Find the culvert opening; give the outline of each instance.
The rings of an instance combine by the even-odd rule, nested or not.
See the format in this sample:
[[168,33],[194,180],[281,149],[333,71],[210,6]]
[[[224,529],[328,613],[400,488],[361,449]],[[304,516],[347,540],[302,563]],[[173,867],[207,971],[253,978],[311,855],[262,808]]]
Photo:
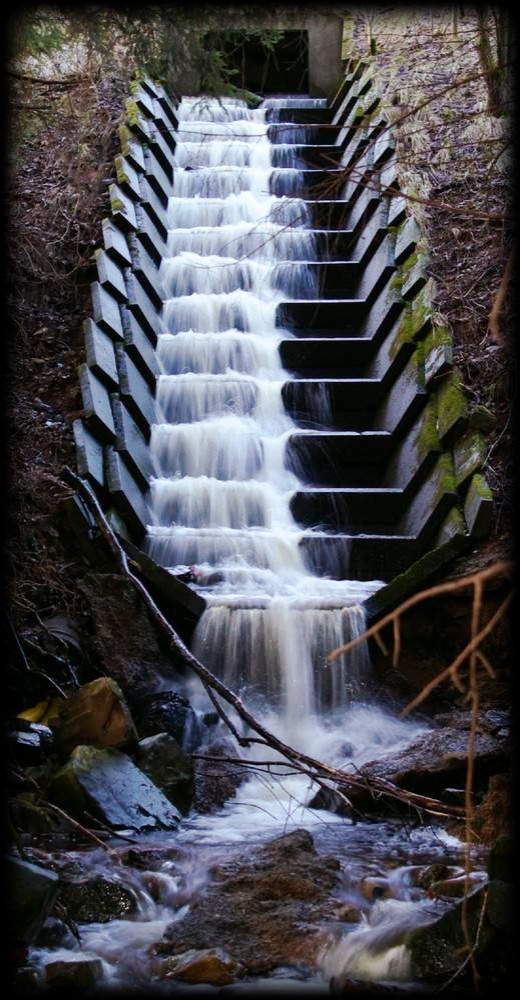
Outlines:
[[[288,30],[282,32],[281,37],[272,45],[265,42],[256,33],[248,32],[245,38],[243,30],[235,32],[221,45],[227,62],[231,69],[236,71],[232,78],[234,84],[258,94],[269,95],[284,93],[305,94],[309,93],[309,46],[307,30]],[[213,34],[207,34],[206,41],[208,48],[214,47],[216,41]]]

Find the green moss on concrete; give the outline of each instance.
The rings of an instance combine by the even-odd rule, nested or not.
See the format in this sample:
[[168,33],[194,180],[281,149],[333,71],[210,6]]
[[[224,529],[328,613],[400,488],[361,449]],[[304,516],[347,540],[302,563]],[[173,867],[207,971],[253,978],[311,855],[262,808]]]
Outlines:
[[432,310],[431,304],[419,296],[412,302],[406,304],[390,349],[390,357],[395,357],[405,343],[414,343],[420,334],[431,320]]
[[480,498],[488,500],[493,500],[493,494],[484,477],[482,474],[474,474],[470,487],[470,491]]
[[133,138],[132,134],[127,125],[123,123],[119,127],[118,131],[120,142],[122,152],[124,156],[127,156],[129,152],[129,141]]
[[457,486],[459,487],[472,475],[483,466],[486,455],[486,446],[485,441],[481,433],[475,430],[471,430],[458,440],[453,445]]
[[444,493],[456,493],[456,477],[453,456],[451,452],[443,452],[439,457],[436,467],[436,477],[437,479],[435,493],[435,502],[437,502]]
[[430,399],[427,404],[422,416],[421,424],[414,442],[420,464],[428,454],[434,452],[440,452],[442,448],[437,428],[437,413],[436,404],[434,399]]
[[138,126],[140,123],[141,114],[137,102],[131,98],[129,98],[126,103],[125,114],[125,119],[129,124],[131,126]]
[[444,439],[455,426],[466,420],[468,412],[468,400],[462,385],[462,381],[458,371],[454,370],[443,382],[437,391],[438,423],[439,436]]
[[468,422],[469,427],[487,433],[494,429],[496,422],[496,417],[488,408],[481,404],[477,404],[470,412]]

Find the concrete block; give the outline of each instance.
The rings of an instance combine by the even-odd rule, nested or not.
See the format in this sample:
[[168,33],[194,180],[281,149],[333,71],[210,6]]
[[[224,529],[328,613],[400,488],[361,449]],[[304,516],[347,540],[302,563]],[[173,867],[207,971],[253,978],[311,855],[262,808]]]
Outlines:
[[407,202],[405,198],[401,196],[392,196],[389,200],[389,205],[387,223],[389,227],[399,226],[405,221],[407,210]]
[[424,375],[425,385],[427,386],[437,378],[446,373],[453,363],[453,347],[451,341],[443,341],[434,337],[437,331],[433,331],[433,335],[428,336],[423,346],[424,358]]
[[395,144],[392,138],[390,128],[388,122],[384,122],[381,133],[371,146],[372,151],[371,160],[373,166],[380,167],[390,159],[395,154]]
[[85,418],[89,428],[102,442],[112,442],[115,437],[115,429],[110,402],[110,396],[106,387],[85,364],[79,367],[79,378]]
[[154,135],[161,134],[162,139],[169,149],[171,154],[175,153],[176,143],[176,138],[173,129],[169,127],[169,123],[159,118],[155,118],[151,130]]
[[372,182],[379,192],[386,193],[397,194],[400,187],[396,167],[396,161],[394,156],[374,175]]
[[122,458],[114,448],[106,448],[106,470],[108,486],[116,509],[122,516],[126,525],[135,536],[142,537],[150,520],[149,510],[141,487],[131,474]]
[[123,340],[123,332],[119,302],[98,282],[91,283],[91,294],[94,319],[98,326],[115,339]]
[[130,198],[134,201],[140,200],[141,195],[140,190],[139,179],[140,175],[123,155],[115,156],[115,162],[117,182],[122,191]]
[[145,149],[141,141],[133,136],[126,125],[121,125],[119,129],[119,134],[122,153],[133,169],[139,173],[144,171],[145,167],[144,153]]
[[155,261],[159,264],[163,257],[168,255],[167,245],[163,233],[162,227],[160,232],[148,214],[146,214],[140,205],[136,207],[136,213],[138,225],[137,230],[137,235]]
[[109,184],[109,191],[111,210],[115,220],[120,228],[126,232],[137,229],[137,221],[134,203],[117,184]]
[[104,250],[98,250],[95,255],[98,276],[100,285],[120,302],[126,301],[126,288],[123,274],[123,270],[119,263],[115,262]]
[[364,226],[352,250],[352,258],[360,263],[366,263],[369,257],[378,247],[382,241],[386,233],[386,229],[382,218],[384,206],[380,201],[369,221]]
[[393,486],[398,486],[404,489],[419,475],[426,464],[431,461],[432,457],[441,453],[442,447],[437,431],[436,418],[436,409],[434,400],[430,399],[417,419],[400,442],[386,469],[384,477],[384,483]]
[[442,520],[453,506],[456,506],[458,499],[455,482],[455,473],[452,455],[448,452],[443,452],[439,457],[431,473],[412,499],[399,525],[399,531],[406,535],[417,537],[425,532],[429,533],[433,528],[438,529]]
[[421,384],[421,375],[416,354],[414,354],[386,396],[374,417],[374,429],[386,430],[395,434],[402,433],[405,428],[411,425],[422,409],[428,396]]
[[464,504],[464,513],[469,533],[474,538],[485,538],[491,529],[493,510],[493,495],[483,476],[478,473],[473,475],[469,487]]
[[87,319],[84,324],[84,330],[87,364],[97,377],[111,390],[118,389],[118,377],[113,339],[91,319]]
[[462,385],[462,380],[459,372],[455,369],[448,377],[444,379],[437,392],[438,424],[438,433],[442,441],[453,436],[454,432],[459,431],[465,427],[467,421],[469,408],[468,399]]
[[453,446],[455,469],[456,484],[459,489],[466,482],[468,478],[481,469],[485,461],[487,449],[485,440],[482,434],[474,430],[472,430],[456,440]]
[[164,298],[165,298],[163,286],[159,271],[158,264],[148,252],[146,248],[141,241],[134,236],[129,236],[129,246],[131,255],[132,269],[135,275],[156,307],[160,310]]
[[387,280],[371,306],[363,326],[362,334],[364,338],[374,339],[377,343],[390,330],[398,316],[402,313],[404,306],[390,276]]
[[132,97],[139,110],[146,118],[154,118],[154,98],[145,89],[140,86],[132,89]]
[[170,99],[163,89],[161,87],[161,92],[157,98],[158,102],[161,106],[165,115],[168,119],[172,128],[176,129],[178,125],[178,122],[175,105]]
[[157,339],[162,331],[162,319],[157,307],[156,303],[151,300],[145,289],[137,277],[130,272],[126,274],[128,301],[128,308],[138,320],[154,346],[156,345]]
[[105,218],[102,222],[104,244],[107,255],[117,263],[123,267],[128,266],[131,262],[130,252],[125,234],[116,224],[112,219]]
[[125,403],[129,411],[148,441],[150,433],[150,425],[156,422],[157,417],[154,397],[148,385],[135,365],[122,348],[116,347],[116,354],[120,383],[120,397]]
[[413,217],[409,217],[405,223],[400,227],[396,237],[395,252],[395,262],[399,264],[403,263],[415,250],[418,243],[422,238],[422,234],[418,224]]
[[153,97],[158,98],[162,92],[162,88],[160,84],[155,83],[151,78],[147,76],[140,81],[141,86],[143,90]]
[[124,335],[124,341],[127,353],[153,390],[156,380],[160,374],[160,370],[155,349],[148,336],[142,328],[136,317],[128,310],[123,307],[122,312]]
[[146,158],[145,175],[150,185],[164,205],[167,206],[169,197],[171,196],[173,189],[173,170],[168,173],[164,168],[161,162],[150,150],[146,150]]
[[376,212],[381,204],[380,196],[376,192],[371,191],[369,187],[365,187],[356,200],[348,216],[348,228],[351,230],[362,232],[363,228],[370,220],[374,212]]
[[78,419],[73,422],[73,431],[76,448],[76,461],[79,475],[90,482],[93,487],[97,490],[105,488],[104,469],[104,446],[88,429],[84,421]]
[[168,144],[161,133],[158,129],[154,129],[148,144],[148,149],[161,165],[163,169],[170,178],[173,184],[173,175],[172,152]]
[[426,255],[422,254],[418,254],[415,263],[404,273],[401,288],[401,294],[404,299],[410,301],[414,298],[427,282],[428,276],[426,269]]
[[148,143],[150,139],[150,129],[148,120],[143,114],[137,103],[132,97],[127,100],[125,110],[125,123],[134,135],[143,143]]
[[143,175],[140,182],[142,202],[142,208],[150,217],[164,240],[166,240],[168,232],[167,221],[167,214],[165,205],[160,201],[155,192]]
[[363,273],[355,297],[368,301],[376,297],[385,281],[393,272],[394,268],[391,258],[392,245],[388,236],[386,236],[379,247],[376,253],[370,260]]
[[112,395],[112,405],[116,434],[115,448],[119,452],[135,479],[142,489],[147,489],[151,478],[155,473],[148,444],[143,434],[131,416],[126,406],[117,396]]

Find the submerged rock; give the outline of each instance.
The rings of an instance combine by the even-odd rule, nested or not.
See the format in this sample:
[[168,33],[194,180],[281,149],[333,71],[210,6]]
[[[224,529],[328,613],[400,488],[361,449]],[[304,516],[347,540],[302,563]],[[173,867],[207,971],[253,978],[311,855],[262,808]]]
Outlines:
[[77,746],[91,745],[100,748],[130,745],[137,741],[137,732],[131,714],[120,687],[112,678],[101,677],[83,686],[62,704],[58,716],[53,722],[53,729],[60,748],[67,754]]
[[156,735],[147,737],[139,742],[136,756],[139,767],[180,811],[185,815],[189,810],[193,799],[194,789],[193,767],[190,758],[181,748],[175,738],[168,733],[164,732]]
[[251,849],[234,860],[214,867],[211,881],[201,892],[182,921],[174,923],[169,927],[163,940],[153,949],[157,955],[174,955],[187,950],[222,949],[232,955],[244,968],[244,974],[261,975],[281,966],[315,969],[323,932],[322,922],[334,919],[339,899],[333,895],[341,886],[338,874],[339,863],[336,859],[316,855],[311,835],[302,829]]
[[90,813],[114,829],[131,829],[140,830],[175,827],[180,819],[179,812],[160,790],[133,763],[126,755],[117,750],[81,746],[74,750],[69,760],[56,774],[50,784],[48,794],[51,801],[60,806],[78,820],[85,821],[85,814]]

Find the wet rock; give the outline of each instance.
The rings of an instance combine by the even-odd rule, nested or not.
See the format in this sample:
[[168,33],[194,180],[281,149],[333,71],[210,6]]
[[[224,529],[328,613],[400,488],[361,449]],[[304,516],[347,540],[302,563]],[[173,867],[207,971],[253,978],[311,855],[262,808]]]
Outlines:
[[463,870],[459,867],[455,867],[440,863],[435,863],[425,866],[420,866],[412,871],[412,883],[415,887],[427,890],[436,882],[459,875]]
[[52,731],[47,725],[31,722],[17,717],[7,735],[7,739],[15,759],[20,765],[27,766],[37,765],[43,762],[55,749],[55,743]]
[[491,849],[488,860],[488,875],[491,880],[497,879],[502,881],[509,882],[513,881],[514,864],[516,856],[514,837],[510,834],[502,834],[496,838]]
[[4,862],[5,881],[9,903],[9,920],[8,931],[12,941],[30,944],[35,940],[46,918],[49,914],[57,894],[59,883],[58,876],[51,870],[13,856],[8,856]]
[[174,955],[187,950],[222,949],[231,954],[244,968],[245,974],[262,975],[280,966],[316,968],[318,953],[323,942],[323,923],[332,919],[339,903],[333,894],[340,889],[339,861],[316,855],[312,838],[307,831],[299,830],[258,847],[252,848],[231,861],[213,867],[211,881],[202,889],[184,919],[169,926],[163,941],[154,947],[155,954]]
[[[198,811],[206,814],[211,813],[221,808],[235,793],[238,787],[246,780],[248,775],[247,768],[240,765],[229,764],[222,761],[197,759],[194,764],[194,808]],[[211,757],[241,757],[236,742],[230,737],[222,737],[213,741],[200,752]]]
[[487,918],[490,924],[499,931],[505,931],[512,935],[514,930],[515,896],[513,884],[503,881],[495,879],[490,882],[488,887],[487,910]]
[[352,810],[344,798],[333,789],[324,787],[320,787],[318,791],[313,797],[308,805],[309,808],[326,810],[338,815],[351,817]]
[[189,810],[193,799],[194,789],[193,767],[190,758],[181,748],[173,736],[166,732],[147,737],[139,742],[137,750],[136,759],[139,767],[180,811],[185,815]]
[[479,872],[470,872],[467,879],[465,874],[450,878],[434,881],[430,886],[429,891],[432,896],[451,898],[462,898],[467,892],[483,882],[487,880],[485,873]]
[[359,923],[363,918],[363,911],[353,903],[342,903],[335,911],[335,919],[340,922],[349,923]]
[[30,966],[22,966],[15,971],[13,978],[12,983],[16,996],[33,995],[41,988],[41,980],[36,969]]
[[35,942],[37,947],[46,948],[54,948],[61,947],[70,948],[74,946],[77,941],[65,921],[57,917],[49,916],[44,922]]
[[165,960],[161,969],[161,978],[168,979],[174,979],[193,984],[207,984],[217,986],[223,986],[231,983],[242,974],[243,970],[240,964],[222,949],[214,948],[213,949],[189,950]]
[[120,687],[112,678],[101,677],[83,686],[62,704],[58,717],[53,722],[53,728],[58,744],[66,755],[77,746],[88,745],[99,748],[112,747],[121,747],[133,744],[137,741],[137,732],[131,714]]
[[137,902],[134,893],[120,882],[98,875],[93,877],[64,883],[60,887],[58,900],[65,907],[68,917],[77,923],[105,923],[115,919],[124,919],[138,911]]
[[112,748],[103,749],[81,746],[74,750],[69,760],[55,775],[49,787],[48,794],[51,801],[60,806],[78,820],[84,821],[87,812],[99,818],[106,824],[114,829],[128,829],[140,830],[175,827],[180,817],[179,812],[160,790],[133,763],[126,755]]
[[[369,778],[382,778],[408,790],[438,797],[443,788],[465,783],[468,754],[468,732],[459,729],[441,728],[428,731],[403,750],[379,760],[369,762],[360,767],[360,775]],[[474,760],[475,786],[481,785],[488,780],[490,775],[503,769],[510,757],[510,748],[507,741],[488,734],[477,733],[474,742]],[[381,808],[377,798],[362,790],[348,793],[358,805],[361,801],[364,809]]]
[[101,980],[103,973],[103,967],[100,959],[76,959],[78,960],[57,961],[48,963],[45,968],[45,978],[47,986],[52,990],[67,991],[72,990],[85,991],[90,990]]
[[38,834],[48,834],[54,832],[61,824],[61,819],[54,815],[41,804],[41,794],[37,792],[23,792],[10,799],[10,805],[12,820],[16,827],[24,832]]
[[[513,821],[512,815],[513,801],[513,780],[510,773],[493,775],[490,777],[487,790],[478,806],[474,808],[471,820],[472,839],[485,843],[491,843],[498,833],[506,833],[512,829]],[[454,832],[462,832],[462,828],[453,824],[449,830]]]
[[384,878],[368,877],[361,882],[359,887],[362,894],[368,901],[374,901],[378,899],[391,898],[394,894],[388,880]]
[[173,737],[185,752],[189,753],[197,747],[200,741],[201,728],[196,715],[187,698],[175,691],[163,691],[142,696],[140,706],[136,711],[136,720],[140,736],[145,737],[152,736],[162,733],[167,733]]
[[[404,941],[411,952],[411,974],[413,979],[431,979],[437,977],[448,977],[461,967],[462,957],[466,952],[466,945],[461,915],[462,901],[456,903],[426,926],[410,931]],[[471,941],[475,939],[485,898],[485,888],[481,887],[476,889],[467,896],[467,922]],[[488,947],[493,934],[489,925],[485,920],[480,930],[480,944],[482,951]]]

